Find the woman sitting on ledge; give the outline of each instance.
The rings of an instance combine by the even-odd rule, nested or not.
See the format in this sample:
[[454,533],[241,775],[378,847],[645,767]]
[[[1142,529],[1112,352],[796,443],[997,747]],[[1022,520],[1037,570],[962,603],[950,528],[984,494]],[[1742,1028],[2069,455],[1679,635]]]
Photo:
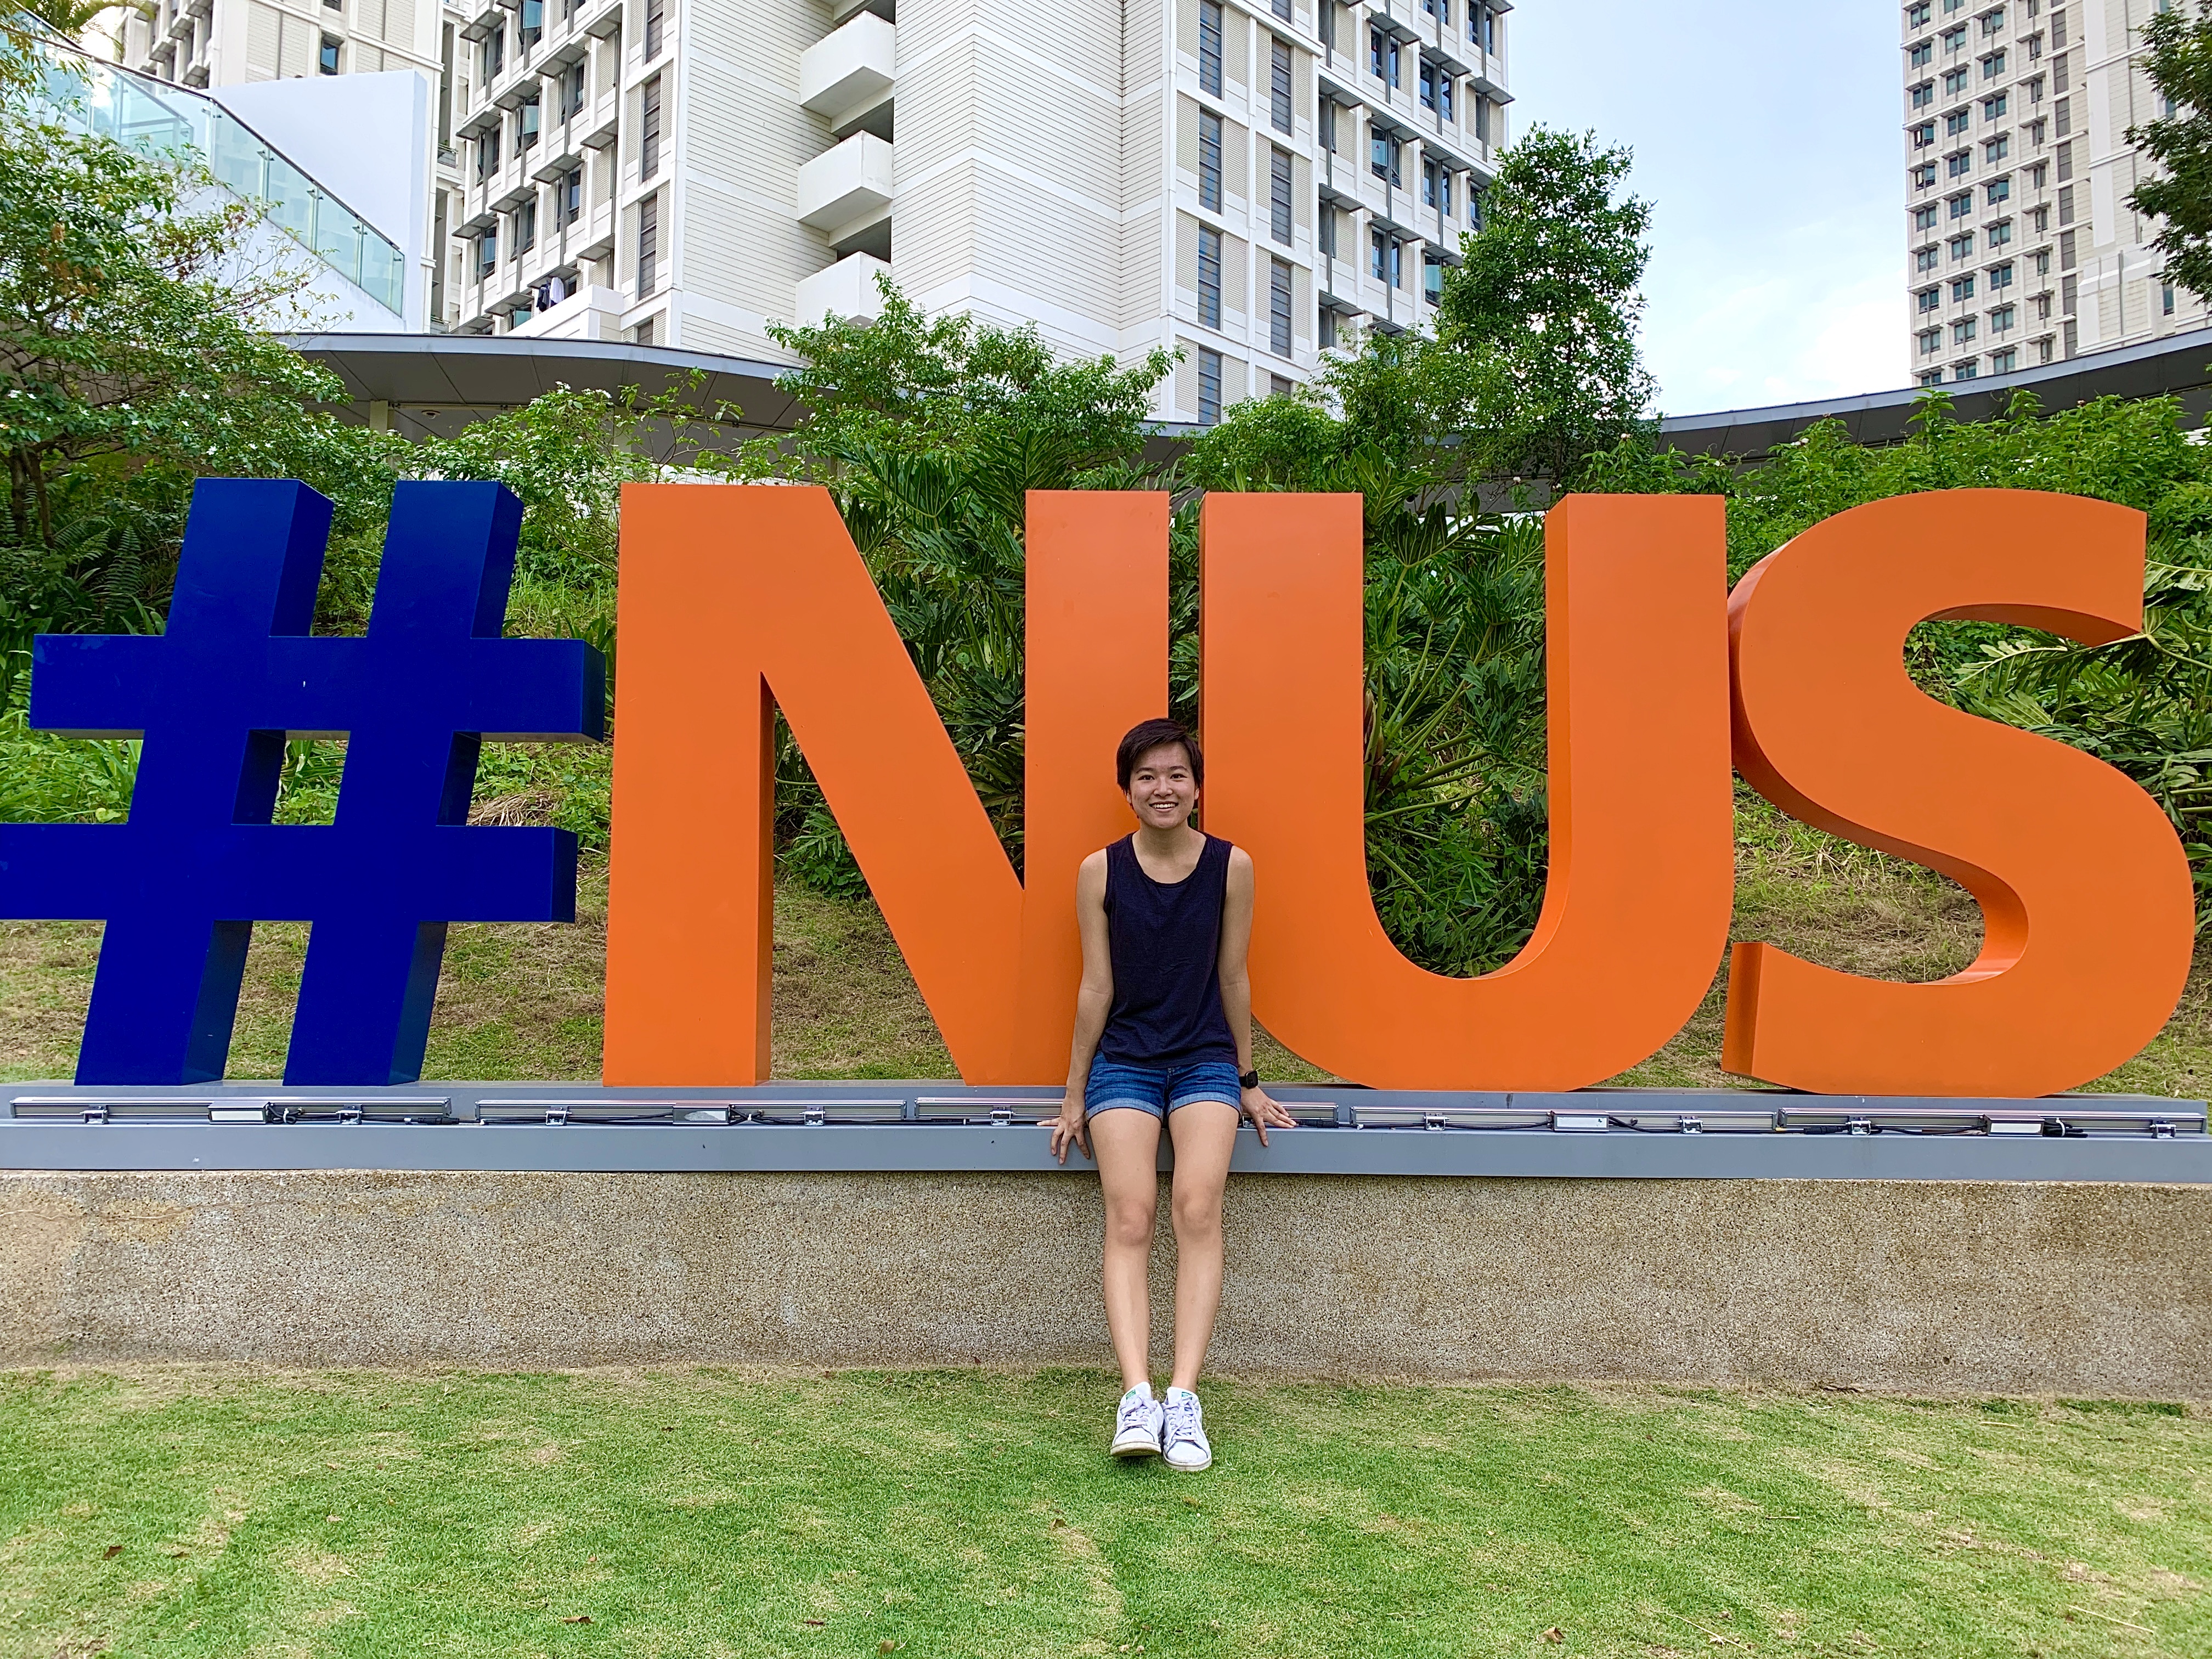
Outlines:
[[[1177,1470],[1204,1470],[1212,1459],[1194,1389],[1219,1304],[1223,1276],[1222,1198],[1240,1116],[1249,1115],[1264,1146],[1268,1127],[1290,1127],[1294,1120],[1261,1089],[1253,1063],[1247,955],[1254,910],[1254,864],[1248,854],[1190,825],[1204,775],[1201,750],[1182,725],[1166,719],[1140,722],[1119,744],[1115,773],[1139,826],[1133,835],[1085,858],[1077,882],[1084,963],[1066,1099],[1050,1144],[1062,1164],[1072,1144],[1097,1157],[1104,1198],[1103,1287],[1108,1325],[1125,1384],[1110,1449],[1115,1457],[1159,1455]],[[1174,1365],[1164,1402],[1153,1399],[1149,1369],[1148,1269],[1157,1203],[1158,1141],[1164,1121],[1175,1151],[1171,1207],[1177,1248]]]

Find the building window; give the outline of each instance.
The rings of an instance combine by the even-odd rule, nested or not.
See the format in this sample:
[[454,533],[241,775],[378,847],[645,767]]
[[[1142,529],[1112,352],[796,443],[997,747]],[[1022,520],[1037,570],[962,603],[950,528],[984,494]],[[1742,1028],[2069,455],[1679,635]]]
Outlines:
[[2012,237],[2013,226],[2010,220],[1998,222],[1985,228],[1985,245],[1993,251],[2009,243]]
[[1370,75],[1394,88],[1401,85],[1401,48],[1396,40],[1379,28],[1370,28]]
[[641,91],[641,112],[640,151],[640,178],[648,180],[657,175],[661,134],[661,79],[657,74],[646,82]]
[[1984,186],[1985,202],[1988,206],[1996,206],[2009,199],[2011,181],[2008,177],[1989,181]]
[[657,194],[646,197],[639,204],[637,228],[637,297],[641,299],[654,292],[657,285],[658,220]]
[[1956,96],[1966,91],[1971,74],[1964,66],[1946,70],[1943,78],[1943,91],[1946,97]]
[[1392,288],[1402,287],[1402,246],[1393,237],[1382,230],[1371,231],[1371,273],[1376,279]]
[[2014,326],[2016,320],[2016,307],[2008,305],[1993,309],[1989,315],[1990,330],[1994,335],[2008,331]]
[[477,177],[481,179],[495,172],[500,163],[501,136],[500,126],[494,126],[482,132],[476,143]]
[[1966,343],[1975,338],[1977,331],[1977,319],[1970,317],[1954,321],[1951,330],[1954,345]]
[[659,56],[662,49],[664,32],[664,0],[647,0],[644,23],[644,56],[647,62]]
[[1930,287],[1917,292],[1916,296],[1918,312],[1924,313],[1940,309],[1941,292],[1938,287]]
[[1933,53],[1932,43],[1923,40],[1914,45],[1908,52],[1908,67],[1914,69],[1925,68],[1931,60]]
[[1439,307],[1441,303],[1444,267],[1441,261],[1425,257],[1423,265],[1423,295],[1426,303],[1432,307]]
[[562,118],[564,122],[582,111],[585,100],[586,87],[586,65],[580,61],[564,72],[559,83],[559,106]]
[[1964,133],[1969,130],[1971,120],[1970,110],[1960,109],[1948,113],[1944,118],[1944,130],[1946,137],[1955,137]]
[[2162,315],[2170,316],[2175,314],[2177,305],[2177,297],[2175,285],[2170,282],[2160,284]]
[[1334,208],[1324,205],[1319,210],[1317,230],[1320,251],[1324,256],[1333,259],[1338,253],[1337,228],[1338,214]]
[[656,318],[648,317],[639,323],[632,331],[633,343],[641,345],[650,346],[655,343],[656,331]]
[[1455,78],[1449,72],[1440,66],[1438,75],[1438,110],[1443,119],[1447,122],[1455,122]]
[[1402,143],[1399,139],[1378,126],[1371,128],[1371,172],[1394,188],[1401,187]]
[[1950,218],[1954,220],[1969,216],[1973,209],[1973,199],[1971,190],[1955,194],[1948,198],[1947,204]]
[[480,41],[478,46],[478,78],[480,83],[488,83],[501,73],[503,64],[504,26],[495,29]]
[[533,98],[519,106],[517,116],[518,150],[526,149],[535,146],[539,140],[542,118],[541,100]]
[[1939,368],[1920,374],[1917,378],[1918,384],[1923,386],[1931,386],[1942,384],[1942,371]]
[[1212,227],[1200,226],[1198,232],[1198,312],[1200,323],[1209,327],[1219,329],[1222,320],[1223,239],[1221,232]]
[[1218,0],[1200,0],[1199,9],[1199,78],[1201,90],[1218,97],[1224,90],[1224,12]]
[[482,282],[489,279],[495,269],[497,263],[497,235],[495,230],[482,234],[477,240],[477,280]]
[[1935,246],[1931,245],[1915,250],[1915,271],[1923,273],[1935,270],[1937,264],[1939,251]]
[[2014,277],[2014,265],[2009,261],[1990,267],[1988,274],[1990,289],[1993,291],[2011,286]]
[[1966,360],[1955,365],[1954,370],[1954,380],[1959,381],[1970,380],[1978,378],[1978,368],[1974,360]]
[[1421,59],[1418,76],[1419,101],[1422,106],[1432,110],[1437,107],[1437,72],[1435,64],[1425,57]]
[[1269,395],[1273,398],[1281,398],[1289,397],[1292,394],[1293,384],[1288,378],[1279,374],[1271,374]]
[[1322,349],[1334,349],[1338,343],[1336,313],[1324,307],[1318,315],[1318,343]]
[[2005,16],[2003,8],[2000,7],[1981,15],[1978,20],[1981,34],[1985,38],[1995,36],[2002,32]]
[[318,59],[319,74],[334,76],[339,73],[340,47],[341,43],[335,38],[325,34],[320,40]]
[[1453,212],[1454,175],[1449,168],[1440,168],[1438,188],[1438,211],[1448,218]]
[[514,252],[517,256],[534,247],[536,234],[537,204],[534,199],[520,205],[513,215]]
[[1933,102],[1935,98],[1935,85],[1933,82],[1925,82],[1916,85],[1910,89],[1911,107],[1915,110],[1922,109]]
[[1942,337],[1941,328],[1922,330],[1917,336],[1917,348],[1920,355],[1926,356],[1933,355],[1942,349]]
[[1964,26],[1958,26],[1944,30],[1939,38],[1943,50],[1948,53],[1961,50],[1966,43],[1966,31]]
[[1201,110],[1199,116],[1199,196],[1201,205],[1216,211],[1222,210],[1224,196],[1224,118],[1214,112]]
[[1984,123],[1993,123],[2003,118],[2007,114],[2008,105],[2008,92],[2002,92],[1982,100],[1982,113]]
[[1951,237],[1947,245],[1950,258],[1955,261],[1971,257],[1975,246],[1973,233],[1970,231]]
[[1424,161],[1422,167],[1422,205],[1434,209],[1437,204],[1439,168],[1434,161]]
[[1275,130],[1286,134],[1293,131],[1292,83],[1292,58],[1291,47],[1278,38],[1272,42],[1270,78],[1270,120]]
[[1284,21],[1293,21],[1293,10],[1291,0],[1272,0],[1272,9],[1274,15]]
[[1269,325],[1270,349],[1278,356],[1287,358],[1292,355],[1292,307],[1293,278],[1291,264],[1279,258],[1270,258]]
[[1961,150],[1948,157],[1948,173],[1950,178],[1956,179],[1968,175],[1971,172],[1972,160],[1971,151]]
[[544,23],[544,0],[521,0],[519,21],[519,45],[526,54],[538,45],[543,35]]
[[1332,99],[1324,96],[1319,100],[1318,110],[1319,142],[1322,149],[1334,154],[1338,149],[1337,123],[1338,106]]
[[1914,0],[1914,3],[1907,7],[1905,12],[1905,27],[1911,30],[1925,27],[1929,20],[1930,7],[1928,0]]
[[1913,189],[1930,189],[1937,183],[1937,168],[1933,161],[1917,165],[1909,170],[1909,182]]
[[1931,147],[1936,140],[1936,130],[1933,121],[1920,123],[1909,130],[1910,141],[1915,149]]
[[1293,209],[1292,205],[1293,162],[1291,154],[1279,147],[1271,147],[1270,168],[1270,233],[1273,241],[1289,246],[1292,242]]
[[1199,417],[1200,424],[1210,426],[1219,422],[1222,410],[1222,356],[1218,351],[1202,347],[1198,350]]
[[1982,77],[1984,81],[1998,79],[2004,74],[2007,64],[2007,53],[2001,50],[1984,56],[1980,61]]
[[1994,164],[2002,161],[2008,156],[2009,149],[2009,135],[2002,134],[1986,141],[1984,145],[1984,159],[1986,163]]
[[1972,299],[1975,294],[1975,276],[1970,274],[1953,281],[1950,285],[1950,298],[1954,304]]
[[1993,374],[2002,374],[2014,372],[2017,366],[2017,348],[2008,348],[1990,353],[1990,370]]

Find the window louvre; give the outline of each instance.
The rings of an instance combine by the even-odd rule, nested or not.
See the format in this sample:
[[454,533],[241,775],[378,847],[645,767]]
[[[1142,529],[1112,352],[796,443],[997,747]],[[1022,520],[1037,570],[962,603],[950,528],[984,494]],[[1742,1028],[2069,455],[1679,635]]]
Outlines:
[[1287,358],[1292,355],[1292,268],[1288,262],[1274,258],[1270,262],[1270,347],[1275,355]]
[[1222,321],[1222,234],[1218,229],[1202,225],[1199,229],[1198,264],[1199,320],[1208,327],[1219,328]]
[[1273,238],[1279,245],[1290,246],[1292,242],[1292,195],[1293,166],[1291,154],[1279,147],[1273,147],[1270,167],[1270,231]]

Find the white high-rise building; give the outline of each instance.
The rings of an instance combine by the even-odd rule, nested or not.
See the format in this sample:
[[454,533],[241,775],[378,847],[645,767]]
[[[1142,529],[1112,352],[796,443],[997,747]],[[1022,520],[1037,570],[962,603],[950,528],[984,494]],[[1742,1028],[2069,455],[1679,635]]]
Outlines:
[[1907,161],[1908,310],[1914,376],[1921,385],[1949,384],[2151,340],[2207,324],[2204,304],[2164,280],[2160,256],[2149,246],[2158,226],[2130,210],[2125,199],[2153,167],[2126,139],[2126,131],[2167,112],[2143,72],[2142,26],[2162,0],[1910,0],[1902,7]]
[[926,310],[1037,327],[1061,351],[1134,361],[1156,346],[1183,353],[1157,412],[1164,418],[1209,422],[1227,404],[1304,380],[1321,350],[1359,329],[1422,327],[1506,140],[1505,0],[1091,0],[1053,12],[1001,0],[469,0],[435,17],[427,0],[167,0],[153,22],[129,26],[127,60],[214,78],[347,72],[392,64],[404,7],[406,61],[438,76],[430,325],[471,331],[621,339],[783,362],[769,325],[872,315],[883,273]]

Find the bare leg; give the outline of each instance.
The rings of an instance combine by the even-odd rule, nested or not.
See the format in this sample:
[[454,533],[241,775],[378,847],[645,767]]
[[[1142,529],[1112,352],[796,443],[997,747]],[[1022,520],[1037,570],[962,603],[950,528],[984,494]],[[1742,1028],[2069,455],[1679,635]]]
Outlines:
[[1100,1170],[1104,1202],[1103,1290],[1108,1325],[1126,1390],[1149,1381],[1149,1261],[1157,1204],[1159,1121],[1145,1111],[1124,1108],[1103,1111],[1090,1120],[1090,1134]]
[[1200,1101],[1186,1105],[1170,1114],[1169,1127],[1175,1151],[1172,1192],[1172,1215],[1178,1254],[1174,1361],[1171,1387],[1194,1389],[1218,1311],[1223,1280],[1222,1200],[1239,1117],[1238,1109],[1223,1103]]

